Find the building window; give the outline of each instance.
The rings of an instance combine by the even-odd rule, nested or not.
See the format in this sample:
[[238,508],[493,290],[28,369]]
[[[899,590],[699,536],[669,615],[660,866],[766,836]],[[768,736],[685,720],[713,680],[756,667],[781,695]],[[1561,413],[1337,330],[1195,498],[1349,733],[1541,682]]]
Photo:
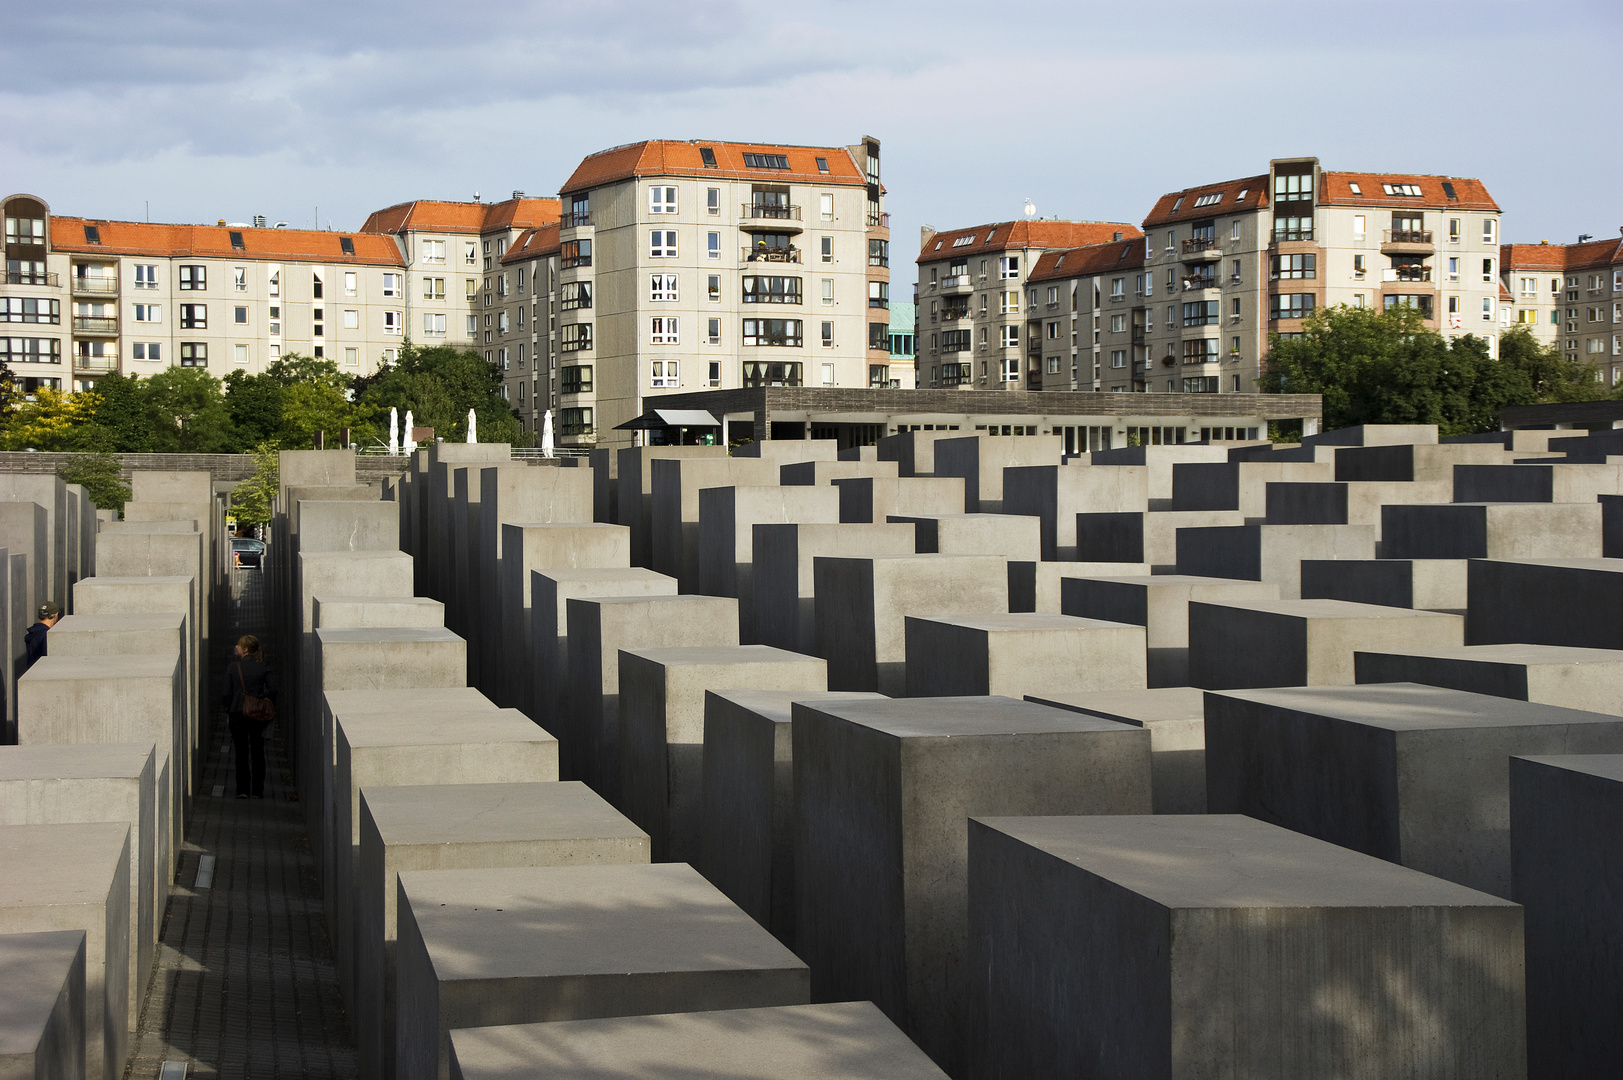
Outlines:
[[1354,241],[1360,241],[1364,239],[1366,235],[1366,215],[1354,215],[1353,219],[1352,230]]
[[576,436],[593,434],[593,410],[589,408],[565,408],[560,410],[558,430],[559,436]]
[[207,367],[207,344],[196,342],[181,342],[180,347],[180,367]]
[[592,266],[591,240],[587,239],[562,242],[560,252],[560,269]]
[[[1272,279],[1313,279],[1316,275],[1316,254],[1293,254],[1291,255],[1278,255],[1270,257],[1270,275]],[[1355,259],[1363,257],[1355,255]]]
[[1005,325],[1000,328],[1000,347],[1005,348],[1017,347],[1019,343],[1019,327],[1015,325]]
[[248,322],[249,307],[245,306],[235,306],[234,311],[234,323],[238,325],[246,325]]
[[[884,281],[869,281],[868,286],[869,295],[868,306],[872,309],[889,309],[888,293],[889,283]],[[1018,293],[1010,294],[1018,297]]]
[[344,295],[347,297],[355,297],[358,293],[358,275],[354,272],[344,272]]
[[821,260],[825,263],[831,263],[834,261],[833,250],[833,238],[828,236],[821,237]]
[[1219,359],[1219,342],[1216,338],[1206,339],[1186,340],[1182,342],[1182,353],[1183,363],[1190,364],[1217,363]]
[[1492,321],[1494,313],[1494,302],[1492,297],[1483,297],[1482,302],[1482,319],[1486,321]]
[[1125,297],[1125,277],[1112,278],[1111,285],[1110,296],[1112,300],[1120,299]]
[[563,325],[559,331],[559,348],[562,353],[591,350],[592,346],[592,323],[577,323]]
[[673,186],[656,186],[648,188],[650,214],[673,214],[677,212],[677,188]]
[[1276,294],[1271,297],[1270,319],[1296,319],[1308,317],[1313,314],[1315,306],[1315,298],[1313,294]]
[[420,253],[421,261],[427,263],[445,263],[446,245],[444,240],[421,240],[420,245]]
[[137,288],[154,289],[158,287],[157,276],[157,266],[153,264],[136,264],[134,268],[134,286]]
[[889,241],[884,239],[870,239],[868,243],[870,266],[889,267]]
[[1020,260],[1018,256],[999,257],[998,263],[999,269],[998,277],[1003,280],[1015,279],[1019,277],[1019,268]]
[[400,295],[400,283],[401,275],[393,273],[383,273],[382,278],[382,296],[387,297],[395,297]]
[[718,260],[721,256],[720,239],[720,233],[712,231],[707,234],[707,253],[709,258]]
[[202,291],[206,289],[206,265],[182,265],[178,267],[179,279],[179,289],[183,291]]
[[721,345],[721,330],[722,320],[719,318],[708,318],[707,335],[708,344],[713,345]]
[[834,323],[831,321],[823,321],[821,324],[821,340],[824,347],[833,347],[834,343]]
[[651,364],[651,386],[655,388],[675,388],[680,386],[679,371],[679,361],[671,360],[653,360]]
[[[161,309],[160,305],[144,304],[134,304],[134,322],[158,322],[161,318]],[[37,317],[33,319],[19,319],[14,311],[7,321],[46,321],[57,322],[56,318],[45,320]],[[53,307],[57,302],[51,301]]]
[[1219,392],[1220,376],[1185,377],[1182,381],[1182,393],[1205,393],[1214,394]]
[[402,325],[401,320],[401,312],[388,310],[383,312],[383,333],[388,334],[400,334]]
[[678,300],[677,289],[677,275],[672,274],[668,275],[655,274],[650,277],[650,289],[649,300],[655,302],[674,301]]
[[797,319],[744,319],[742,323],[742,344],[748,346],[799,347],[803,346],[802,331],[802,321]]
[[233,267],[233,282],[235,291],[242,292],[247,290],[247,272],[245,267]]
[[[431,336],[443,336],[446,332],[446,316],[442,314],[424,312],[423,317],[423,334]],[[358,313],[345,311],[345,326],[349,328],[349,317]]]
[[6,216],[4,222],[6,245],[45,245],[45,220],[41,218],[29,218]]
[[560,393],[569,394],[576,394],[593,391],[593,368],[589,365],[568,365],[559,369]]
[[1209,325],[1215,325],[1220,321],[1219,300],[1189,302],[1183,305],[1183,323],[1185,327]]
[[1496,244],[1497,230],[1497,224],[1494,218],[1484,218],[1482,224],[1482,240],[1485,245],[1491,245]]
[[138,360],[161,360],[161,344],[156,342],[144,343],[135,341],[132,345],[132,358]]
[[677,234],[675,230],[651,230],[650,236],[649,256],[654,258],[667,257],[677,257]]
[[869,335],[868,348],[872,350],[888,351],[889,345],[889,328],[888,323],[872,322],[869,325]]
[[720,189],[712,187],[707,189],[707,195],[706,204],[708,214],[714,216],[720,214]]
[[207,320],[206,305],[200,304],[183,304],[179,307],[181,328],[194,329],[207,327]]
[[1020,310],[1020,293],[1017,289],[1012,291],[1000,291],[999,296],[999,314],[1018,314]]
[[466,317],[466,325],[465,332],[467,337],[472,338],[476,336],[478,332],[478,317],[474,315],[470,315]]
[[742,302],[747,304],[756,303],[779,303],[802,304],[801,279],[796,277],[756,276],[750,275],[742,277]]
[[1126,314],[1113,314],[1110,318],[1110,332],[1115,333],[1125,332],[1126,328]]
[[249,359],[249,349],[248,345],[239,343],[234,345],[234,363],[238,366],[246,366]]
[[650,320],[650,344],[662,344],[671,345],[678,344],[678,317],[655,317]]
[[721,277],[718,275],[709,275],[707,278],[707,293],[708,299],[712,302],[720,302],[721,298]]
[[1388,294],[1383,297],[1383,308],[1388,311],[1398,307],[1410,307],[1419,311],[1425,319],[1432,318],[1432,300],[1430,296],[1415,294]]
[[0,363],[40,363],[61,364],[61,341],[55,338],[21,337],[0,337]]
[[746,388],[766,386],[800,386],[802,382],[802,365],[798,362],[769,362],[745,361],[742,365],[742,385]]
[[1491,282],[1495,280],[1494,267],[1494,260],[1491,258],[1486,258],[1482,260],[1482,280],[1485,282]]
[[423,290],[422,295],[423,300],[445,300],[445,278],[425,277],[421,278]]
[[559,309],[564,310],[587,309],[592,308],[592,283],[585,281],[564,283],[560,286],[559,295]]

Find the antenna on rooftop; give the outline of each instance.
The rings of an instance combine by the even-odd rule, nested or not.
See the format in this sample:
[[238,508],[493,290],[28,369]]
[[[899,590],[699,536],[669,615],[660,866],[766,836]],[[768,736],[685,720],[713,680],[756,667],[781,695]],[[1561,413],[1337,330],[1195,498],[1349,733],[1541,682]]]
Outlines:
[[1037,213],[1037,209],[1031,199],[1027,198],[1024,204],[1024,214],[1028,220],[1033,219]]

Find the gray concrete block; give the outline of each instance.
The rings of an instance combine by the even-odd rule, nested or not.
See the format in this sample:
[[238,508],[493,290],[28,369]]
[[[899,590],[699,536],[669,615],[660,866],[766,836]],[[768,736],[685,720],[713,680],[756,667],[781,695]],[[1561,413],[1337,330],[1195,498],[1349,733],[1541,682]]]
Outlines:
[[1608,558],[1623,558],[1623,496],[1601,495],[1598,500],[1602,507],[1603,535],[1603,545],[1602,556]]
[[965,485],[962,477],[904,477],[895,479],[875,477],[836,478],[831,482],[840,491],[840,522],[845,523],[870,524],[886,521],[889,516],[913,516],[961,512],[965,499]]
[[1267,524],[1350,524],[1375,526],[1378,537],[1385,506],[1399,504],[1432,504],[1449,502],[1452,486],[1446,482],[1322,481],[1318,482],[1271,482],[1266,485],[1265,519]]
[[815,622],[819,655],[829,660],[829,689],[871,691],[899,697],[905,690],[905,617],[1004,613],[1008,608],[1007,561],[1000,556],[917,554],[861,558],[819,557],[814,560]]
[[843,1003],[598,1019],[451,1031],[451,1080],[510,1080],[537,1075],[577,1080],[664,1076],[685,1073],[770,1080],[941,1080],[947,1077],[869,1002]]
[[347,450],[313,450],[299,451],[281,450],[279,454],[279,478],[281,488],[308,486],[349,486],[355,484],[355,454]]
[[1500,443],[1470,444],[1421,444],[1398,441],[1389,444],[1340,448],[1335,455],[1335,480],[1404,482],[1431,481],[1452,483],[1454,467],[1461,464],[1508,464],[1514,460]]
[[788,947],[795,949],[792,730],[792,703],[878,698],[875,694],[773,690],[706,690],[700,852],[695,867],[741,908]]
[[726,447],[718,446],[660,446],[623,448],[616,450],[616,514],[611,520],[632,529],[632,566],[652,568],[652,478],[650,464],[655,459],[690,458],[724,459],[728,456]]
[[1495,465],[1475,464],[1456,464],[1453,469],[1453,501],[1472,503],[1487,502],[1592,503],[1601,495],[1623,495],[1623,464],[1568,464],[1552,462],[1545,464],[1528,463]]
[[1181,687],[1189,683],[1189,602],[1224,603],[1239,607],[1275,602],[1280,597],[1277,584],[1181,575],[1068,578],[1061,581],[1061,611],[1067,615],[1145,626],[1148,687]]
[[1051,613],[984,614],[905,618],[906,697],[1061,695],[1097,691],[1145,689],[1146,683],[1145,627]]
[[[1010,468],[1004,473],[1003,513],[1037,516],[1041,523],[1042,559],[1052,561],[1099,560],[1099,556],[1082,554],[1079,548],[1078,515],[1086,513],[1140,513],[1149,509],[1150,470],[1142,465],[1057,464]],[[1137,558],[1120,561],[1146,561]]]
[[1151,736],[1152,804],[1154,814],[1202,814],[1206,812],[1204,709],[1204,691],[1193,687],[1178,686],[1165,688],[1078,693],[1047,697],[1031,695],[1026,699],[1042,704],[1062,708],[1148,729]]
[[753,576],[754,540],[753,527],[757,524],[803,523],[808,524],[838,524],[838,492],[830,486],[734,486],[703,489],[699,496],[699,572],[698,591],[707,595],[738,597],[741,641],[756,639]]
[[1358,652],[1354,658],[1357,683],[1413,682],[1573,709],[1623,715],[1623,651],[1522,644],[1504,644],[1447,647],[1425,644],[1400,652]]
[[1348,525],[1247,525],[1234,527],[1184,528],[1177,530],[1177,569],[1179,574],[1261,581],[1277,584],[1282,600],[1300,599],[1300,564],[1305,560],[1372,559],[1376,554],[1376,530],[1372,526]]
[[0,502],[0,547],[4,547],[14,556],[25,556],[27,560],[27,595],[24,602],[32,619],[40,603],[47,599],[62,599],[50,595],[51,587],[49,572],[51,547],[50,518],[45,508],[31,501]]
[[1381,555],[1387,558],[1432,559],[1493,558],[1497,559],[1586,558],[1601,556],[1602,516],[1598,502],[1583,504],[1515,503],[1459,503],[1432,506],[1390,505],[1383,508]]
[[903,555],[915,552],[914,530],[908,525],[878,524],[759,524],[753,528],[754,642],[811,655],[816,653],[815,597],[814,564],[817,557],[836,555]]
[[448,1079],[450,1029],[617,1016],[806,1004],[810,999],[807,967],[688,866],[669,864],[402,872],[398,876],[397,1077],[401,1080]]
[[8,992],[0,998],[0,1075],[10,1080],[82,1080],[85,1076],[85,997],[86,935],[82,930],[0,934],[0,969],[7,973]]
[[1274,482],[1321,482],[1336,479],[1333,465],[1323,462],[1303,462],[1255,460],[1241,461],[1176,463],[1173,467],[1173,491],[1171,509],[1180,511],[1215,510],[1239,511],[1245,518],[1263,518],[1267,511],[1267,486]]
[[1473,560],[1468,567],[1467,645],[1520,642],[1605,649],[1623,649],[1623,559],[1545,559],[1537,560]]
[[1510,824],[1514,900],[1523,905],[1526,923],[1526,960],[1528,1076],[1537,1080],[1607,1075],[1623,1057],[1623,1030],[1616,1022],[1623,1009],[1623,922],[1616,899],[1623,890],[1623,834],[1609,825],[1623,819],[1623,757],[1617,755],[1511,757],[1509,764]]
[[[0,746],[0,826],[114,822],[130,826],[131,853],[126,894],[129,899],[127,940],[128,1003],[127,1030],[135,1031],[167,902],[170,877],[159,870],[155,749],[151,744]],[[166,858],[168,837],[162,838]]]
[[621,744],[619,658],[622,649],[738,644],[737,600],[730,598],[691,596],[633,596],[625,597],[580,597],[567,600],[567,620],[569,683],[569,715],[581,756],[574,761],[573,778],[582,780],[621,809]]
[[1512,895],[1507,758],[1518,754],[1623,753],[1623,718],[1409,683],[1238,691],[1207,694],[1206,707],[1208,803],[1213,813],[1242,813],[1500,896]]
[[681,593],[694,593],[700,590],[700,494],[701,489],[729,486],[769,486],[777,484],[779,464],[775,459],[719,458],[660,458],[650,462],[651,488],[651,569],[678,578]]
[[[60,477],[50,473],[0,473],[0,503],[32,502],[41,507],[45,515],[46,538],[42,561],[43,588],[70,611],[63,599],[66,589],[65,575],[67,535],[65,527],[67,520],[67,487]],[[0,547],[9,547],[15,554],[24,550],[0,540]],[[40,595],[35,604],[47,597]]]
[[1009,567],[1009,611],[1014,612],[1030,612],[1061,613],[1063,580],[1070,578],[1132,576],[1150,576],[1150,565],[1143,563],[1101,562],[1010,562]]
[[1004,489],[1004,469],[1014,467],[1059,466],[1063,453],[1063,441],[1060,436],[993,437],[985,434],[966,434],[956,438],[941,439],[936,442],[934,475],[938,477],[962,477],[965,482],[964,513],[999,513],[1003,511]]
[[1179,529],[1244,525],[1244,517],[1237,511],[1188,511],[1081,513],[1075,515],[1076,557],[1080,561],[1148,564],[1152,572],[1166,574],[1175,573],[1177,561],[1177,534]]
[[1121,447],[1091,452],[1082,460],[1094,466],[1144,466],[1148,475],[1148,497],[1163,506],[1169,504],[1173,494],[1173,468],[1179,464],[1197,462],[1227,462],[1234,444],[1208,444],[1192,443],[1180,445],[1146,445]]
[[830,485],[834,478],[865,477],[896,478],[900,475],[898,462],[891,461],[864,460],[808,461],[780,464],[779,483],[785,486],[813,486]]
[[760,645],[622,649],[619,660],[621,803],[628,816],[650,834],[655,861],[696,863],[700,858],[705,702],[708,689],[826,691],[827,666],[824,660]]
[[377,501],[302,500],[293,508],[298,520],[298,549],[305,554],[334,551],[397,551],[400,547],[400,512],[397,504]]
[[1249,602],[1244,606],[1222,603],[1191,602],[1189,606],[1189,684],[1213,690],[1273,686],[1337,686],[1355,683],[1354,654],[1359,651],[1401,651],[1413,647],[1463,644],[1464,621],[1460,616],[1422,610],[1382,607],[1331,600],[1284,600],[1273,602]]
[[913,431],[900,433],[880,439],[876,446],[876,460],[897,462],[901,477],[928,477],[934,475],[935,445],[939,440],[962,437],[963,433],[955,428],[951,430]]
[[1001,513],[955,513],[932,515],[889,515],[886,520],[891,524],[911,524],[914,528],[915,552],[921,554],[1000,555],[1012,561],[1037,562],[1044,557],[1039,518]]
[[676,596],[676,580],[641,567],[535,571],[531,575],[531,631],[533,676],[531,681],[534,691],[529,712],[534,720],[560,740],[560,776],[565,779],[580,779],[586,751],[582,742],[585,737],[574,723],[568,707],[569,681],[567,601],[572,598],[611,596]]
[[1142,729],[1022,701],[985,697],[797,703],[792,706],[798,951],[812,966],[814,994],[820,999],[871,999],[951,1075],[963,1075],[971,984],[981,976],[970,957],[966,917],[968,818],[979,815],[1148,813],[1150,809],[1150,734]]
[[1366,560],[1346,559],[1342,560],[1301,560],[1301,599],[1331,599],[1382,606],[1415,608],[1464,614],[1467,607],[1467,559],[1384,559]]
[[1245,817],[979,818],[971,823],[969,908],[978,1006],[972,1040],[980,1051],[970,1076],[1228,1076],[1280,1080],[1308,1077],[1523,1077],[1525,1048],[1522,911],[1513,904]]
[[837,441],[833,439],[765,439],[746,442],[733,450],[734,456],[741,459],[770,460],[781,465],[791,463],[814,461],[837,461],[838,450]]
[[[486,709],[474,704],[472,712],[442,705],[396,704],[392,711],[334,711],[336,746],[330,781],[331,803],[323,828],[323,898],[329,918],[340,987],[352,1009],[357,1008],[356,930],[356,881],[360,831],[360,792],[367,788],[407,785],[547,782],[557,780],[557,742],[515,710]],[[358,703],[353,710],[367,710],[376,706]]]
[[312,602],[314,626],[332,629],[391,627],[444,628],[444,604],[427,597],[375,597],[371,596],[317,595]]
[[394,1017],[397,875],[402,871],[649,862],[648,836],[581,783],[541,783],[436,784],[427,786],[371,786],[360,791],[360,825],[355,902],[358,988],[355,1018],[361,1076],[367,1080],[394,1075],[395,1032]]
[[125,823],[105,822],[76,824],[14,825],[0,830],[0,865],[7,869],[0,877],[0,935],[49,931],[79,931],[85,934],[85,991],[83,1000],[84,1076],[98,1080],[121,1080],[125,1072],[129,983],[128,964],[130,828]]

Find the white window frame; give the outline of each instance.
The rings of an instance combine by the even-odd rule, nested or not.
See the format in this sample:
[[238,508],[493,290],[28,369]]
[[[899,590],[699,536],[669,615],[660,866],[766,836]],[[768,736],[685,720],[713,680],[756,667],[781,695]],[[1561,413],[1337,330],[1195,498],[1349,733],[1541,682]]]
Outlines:
[[821,220],[826,221],[830,221],[834,220],[834,197],[833,193],[821,193],[819,197],[820,215]]
[[673,302],[678,300],[678,277],[674,274],[653,274],[650,278],[649,301],[654,302]]
[[678,252],[677,232],[673,230],[652,230],[650,234],[649,251],[649,258],[677,258]]
[[674,345],[679,344],[679,318],[675,316],[656,316],[650,318],[649,344],[654,345]]
[[676,388],[680,386],[680,360],[652,360],[650,366],[650,385],[654,388]]
[[675,186],[661,185],[653,185],[648,188],[649,206],[649,214],[675,214],[678,210],[678,190]]

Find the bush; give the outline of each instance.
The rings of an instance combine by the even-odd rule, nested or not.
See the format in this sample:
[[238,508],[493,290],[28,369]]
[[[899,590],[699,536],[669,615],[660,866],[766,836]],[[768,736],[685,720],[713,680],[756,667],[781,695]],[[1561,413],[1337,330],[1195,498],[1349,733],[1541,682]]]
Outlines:
[[100,452],[82,455],[61,470],[59,474],[65,482],[82,486],[93,504],[99,509],[112,509],[122,514],[125,503],[131,498],[131,488],[120,476],[120,462],[112,453]]

